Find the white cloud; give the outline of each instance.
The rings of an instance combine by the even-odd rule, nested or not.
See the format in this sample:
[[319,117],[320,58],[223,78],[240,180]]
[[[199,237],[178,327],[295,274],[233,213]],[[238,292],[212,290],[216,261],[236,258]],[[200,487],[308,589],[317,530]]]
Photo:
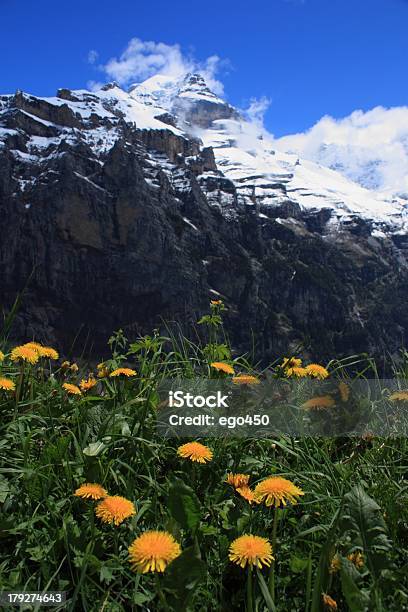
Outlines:
[[343,119],[336,119],[330,116],[325,116],[306,132],[290,135],[275,140],[275,144],[280,150],[295,152],[301,156],[338,170],[350,178],[370,188],[387,191],[408,193],[408,107],[385,108],[380,106],[366,112],[358,110]]
[[266,112],[271,104],[271,99],[265,96],[260,97],[262,98],[251,98],[249,107],[243,112],[248,118],[251,122],[255,123],[258,127],[263,128],[264,126],[264,117]]
[[208,84],[216,94],[223,95],[223,84],[215,77],[221,66],[225,64],[217,55],[213,55],[201,62],[191,56],[184,54],[178,44],[170,45],[162,42],[144,41],[138,38],[132,38],[123,52],[120,56],[109,59],[106,64],[98,66],[100,70],[104,71],[109,78],[113,79],[123,86],[142,81],[158,73],[178,78],[189,72],[200,72],[206,79]]
[[98,59],[99,55],[97,51],[93,49],[88,52],[88,63],[93,64],[91,65],[95,64]]
[[87,82],[87,88],[91,91],[95,92],[101,89],[104,85],[104,83],[98,81],[92,80],[91,80]]

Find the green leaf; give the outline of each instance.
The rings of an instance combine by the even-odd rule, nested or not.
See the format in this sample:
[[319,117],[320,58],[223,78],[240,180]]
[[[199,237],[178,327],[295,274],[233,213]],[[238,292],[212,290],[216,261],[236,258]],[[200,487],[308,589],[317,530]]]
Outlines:
[[257,569],[257,576],[260,589],[269,612],[276,612],[276,608],[270,594],[268,587],[262,574],[258,568]]
[[243,515],[238,518],[238,519],[236,523],[237,532],[240,533],[244,533],[245,528],[250,522],[250,517],[247,515]]
[[105,582],[108,584],[114,579],[114,575],[112,571],[109,567],[109,566],[105,564],[101,566],[99,578],[100,577],[100,582]]
[[174,560],[169,566],[164,575],[163,586],[169,593],[168,600],[172,605],[172,609],[182,612],[186,610],[189,602],[193,596],[199,584],[204,581],[207,574],[207,569],[206,565],[196,554],[193,547],[184,550],[181,555]]
[[169,488],[168,506],[173,517],[180,525],[184,530],[190,530],[194,533],[197,528],[200,521],[201,514],[200,509],[200,503],[195,493],[192,488],[186,485],[183,481],[176,479]]
[[46,545],[39,545],[32,547],[26,549],[26,553],[28,553],[30,559],[34,561],[39,562],[44,559],[48,558],[49,553],[53,546],[53,543]]
[[242,469],[245,470],[251,470],[263,469],[264,465],[264,462],[260,460],[253,457],[243,457],[242,460]]
[[215,527],[210,525],[203,525],[200,527],[200,531],[203,535],[204,536],[216,536],[219,534],[219,530]]
[[341,577],[342,591],[351,612],[366,612],[368,609],[370,599],[367,592],[359,588],[358,584],[361,580],[362,577],[352,563],[347,558],[341,557],[341,566],[340,573]]
[[0,503],[4,503],[10,490],[9,486],[8,481],[3,475],[0,475]]
[[83,449],[83,453],[87,456],[97,456],[108,446],[102,441],[96,441],[98,442],[91,443],[85,448]]
[[295,573],[300,573],[304,571],[308,568],[309,564],[309,559],[307,558],[303,558],[295,556],[292,556],[290,560],[290,569]]
[[126,420],[123,420],[121,423],[121,434],[125,436],[130,436],[131,434],[131,430],[129,425]]
[[377,503],[365,492],[361,485],[357,485],[348,493],[344,496],[345,507],[341,522],[344,533],[350,536],[354,544],[361,547],[366,558],[368,568],[375,579],[378,579],[382,570],[387,568],[390,564],[388,556],[392,548],[392,544],[388,536],[385,522],[382,516],[381,509]]
[[142,606],[147,602],[151,600],[151,596],[145,594],[140,592],[139,592],[132,594],[132,603]]
[[222,318],[219,315],[215,314],[211,314],[209,315],[205,315],[196,323],[200,325],[206,324],[210,326],[216,327],[220,326],[222,322]]
[[207,359],[215,361],[222,361],[231,359],[231,351],[229,347],[225,344],[220,344],[210,343],[203,347],[203,353]]

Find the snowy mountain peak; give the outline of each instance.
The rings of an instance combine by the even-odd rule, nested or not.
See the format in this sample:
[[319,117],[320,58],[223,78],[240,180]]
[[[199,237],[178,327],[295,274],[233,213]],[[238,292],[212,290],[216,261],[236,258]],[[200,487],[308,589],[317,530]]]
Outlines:
[[116,81],[112,81],[112,82],[107,83],[101,87],[101,91],[107,91],[118,88],[119,89],[121,89],[119,85]]
[[177,100],[181,98],[194,102],[202,101],[217,104],[225,104],[225,102],[211,91],[202,74],[196,73],[186,73],[185,75],[178,77],[157,74],[149,78],[143,82],[131,85],[128,91],[131,97],[147,105],[158,105],[168,111],[177,104]]
[[158,105],[168,110],[171,105],[171,102],[178,90],[179,82],[176,78],[164,75],[155,75],[141,83],[136,83],[130,86],[129,93],[132,98],[146,105]]
[[217,104],[224,104],[224,101],[211,91],[204,78],[200,73],[190,73],[185,76],[177,94],[180,97],[198,100],[203,100]]

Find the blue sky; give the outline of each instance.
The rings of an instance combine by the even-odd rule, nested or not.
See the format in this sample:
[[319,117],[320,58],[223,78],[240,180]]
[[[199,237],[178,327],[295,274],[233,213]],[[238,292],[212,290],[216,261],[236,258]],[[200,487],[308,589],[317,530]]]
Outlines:
[[[228,101],[241,108],[248,106],[252,97],[266,96],[271,102],[265,117],[266,125],[276,136],[306,130],[326,114],[340,119],[356,109],[368,110],[379,105],[387,107],[408,105],[407,63],[408,57],[408,0],[278,0],[252,1],[208,0],[204,2],[157,0],[142,2],[135,0],[71,0],[67,2],[20,0],[0,0],[0,93],[12,93],[18,88],[39,95],[53,95],[58,87],[83,88],[91,81],[104,81],[109,79],[98,66],[121,54],[132,38],[180,45],[182,52],[200,62],[215,54],[225,62],[217,76],[223,83]],[[97,51],[98,57],[93,65],[87,60],[90,49]]]

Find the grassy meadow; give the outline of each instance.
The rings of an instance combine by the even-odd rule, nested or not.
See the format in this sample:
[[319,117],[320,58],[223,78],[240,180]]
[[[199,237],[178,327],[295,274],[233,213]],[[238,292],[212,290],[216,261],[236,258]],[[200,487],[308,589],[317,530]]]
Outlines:
[[[0,355],[0,591],[66,591],[68,602],[53,609],[114,612],[133,610],[160,611],[244,611],[313,612],[331,610],[358,612],[408,610],[408,488],[407,483],[408,443],[406,437],[378,438],[369,433],[359,438],[300,437],[258,438],[221,437],[198,440],[159,437],[155,425],[162,406],[156,389],[162,380],[176,377],[221,379],[232,377],[252,390],[265,377],[331,379],[345,394],[352,379],[377,376],[373,361],[363,356],[312,365],[300,355],[278,356],[275,362],[262,369],[247,356],[233,355],[222,327],[223,302],[213,300],[208,313],[199,322],[196,342],[172,332],[128,341],[120,331],[109,340],[111,358],[95,366],[67,361],[53,349],[29,340],[18,348],[4,339]],[[407,360],[403,357],[393,376],[400,381],[399,403],[408,401]],[[321,403],[319,410],[336,410],[334,403]],[[19,609],[39,609],[31,605]]]

